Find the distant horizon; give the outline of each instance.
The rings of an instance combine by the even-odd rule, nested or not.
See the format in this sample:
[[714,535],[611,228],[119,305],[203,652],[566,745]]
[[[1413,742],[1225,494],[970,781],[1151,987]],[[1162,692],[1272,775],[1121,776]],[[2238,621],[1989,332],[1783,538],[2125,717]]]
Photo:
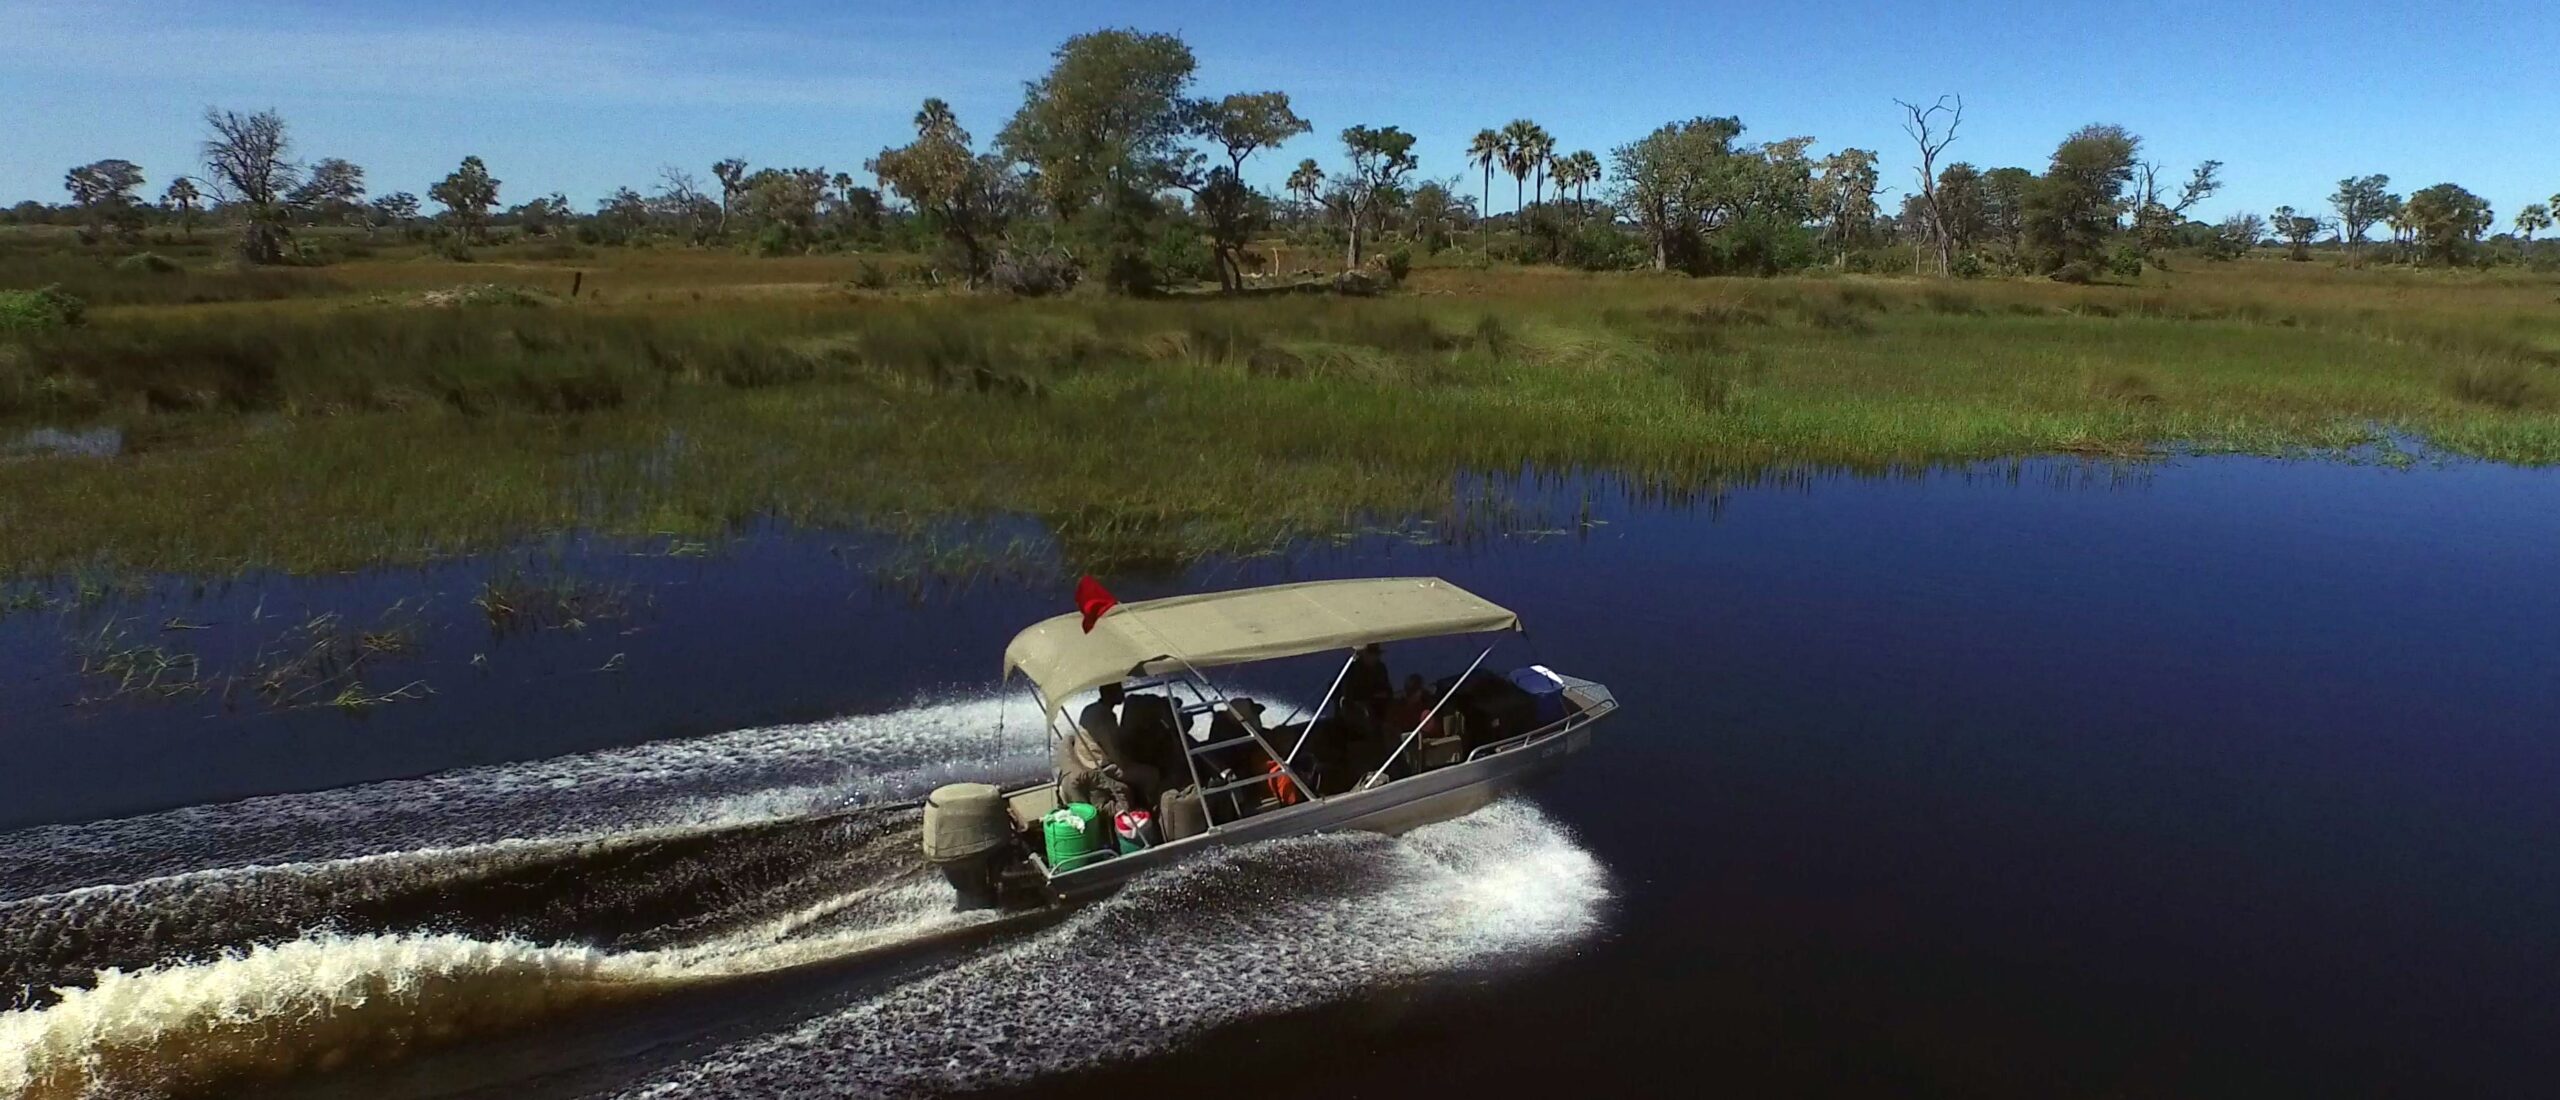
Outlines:
[[[1173,5],[1115,4],[1076,9],[950,4],[934,16],[859,16],[788,2],[740,22],[653,3],[632,11],[575,3],[538,16],[482,0],[431,0],[389,17],[288,0],[239,4],[31,1],[0,11],[0,95],[30,106],[0,172],[0,206],[67,203],[61,177],[71,167],[113,157],[140,164],[151,200],[177,175],[199,176],[204,109],[277,110],[290,124],[297,160],[343,157],[365,167],[370,194],[424,193],[466,155],[479,155],[502,182],[502,207],[559,191],[583,214],[620,186],[649,192],[666,164],[708,181],[712,161],[742,155],[752,166],[823,167],[871,182],[861,163],[912,136],[910,118],[925,97],[947,99],[983,149],[1067,36],[1108,26],[1179,33],[1200,58],[1195,94],[1285,90],[1316,130],[1254,160],[1247,179],[1273,192],[1300,157],[1334,164],[1343,127],[1396,125],[1418,136],[1423,177],[1480,198],[1484,182],[1462,153],[1474,131],[1527,116],[1557,135],[1559,152],[1588,149],[1601,157],[1663,123],[1699,115],[1738,115],[1753,142],[1810,133],[1817,154],[1850,146],[1878,152],[1886,213],[1913,189],[1913,154],[1894,101],[1963,95],[1965,127],[1941,161],[2042,169],[2055,143],[2084,123],[2117,122],[2145,138],[2143,156],[2179,179],[2199,160],[2223,160],[2226,188],[2189,214],[2202,220],[2287,205],[2322,214],[2339,178],[2384,173],[2399,193],[2456,182],[2490,201],[2501,233],[2519,208],[2560,193],[2560,90],[2537,78],[2560,53],[2560,21],[2531,5],[2486,5],[2447,14],[2417,4],[2359,3],[2306,25],[2275,4],[2243,4],[2146,40],[2117,7],[2072,3],[1958,15],[1848,2],[1718,17],[1651,3],[1563,17],[1544,7],[1424,4],[1340,18],[1311,9],[1185,12]],[[1497,177],[1487,214],[1510,210],[1507,182]],[[2051,48],[2076,41],[2096,57]]]

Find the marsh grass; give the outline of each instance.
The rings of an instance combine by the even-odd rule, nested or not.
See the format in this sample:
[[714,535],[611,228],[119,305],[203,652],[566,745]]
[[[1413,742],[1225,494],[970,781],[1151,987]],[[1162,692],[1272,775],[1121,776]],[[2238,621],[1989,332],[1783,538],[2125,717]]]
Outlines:
[[[635,295],[586,294],[534,309],[419,309],[357,297],[120,309],[82,329],[0,342],[0,423],[119,425],[129,442],[125,456],[0,462],[0,574],[44,575],[63,569],[321,569],[473,552],[568,528],[649,539],[705,540],[760,520],[863,526],[883,516],[1035,518],[1055,541],[1037,555],[1066,569],[1264,551],[1293,537],[1447,515],[1455,485],[1473,473],[1546,469],[1608,472],[1667,492],[1776,469],[1890,470],[2036,452],[2138,457],[2162,445],[2263,452],[2350,448],[2401,432],[2455,452],[2518,462],[2560,462],[2560,423],[2550,401],[2560,330],[2552,280],[2451,280],[2242,262],[2120,286],[1858,279],[1696,280],[1425,268],[1406,296],[1028,300],[844,292],[852,262],[753,261],[672,253],[594,257],[596,283],[658,288]],[[889,574],[928,579],[1026,567],[1032,556],[982,542],[929,545]],[[357,284],[459,265],[371,261],[327,270]],[[650,299],[698,279],[702,301]]]
[[484,580],[472,603],[481,613],[494,637],[561,629],[582,632],[593,623],[627,618],[642,598],[630,583],[590,580],[567,575],[510,570]]

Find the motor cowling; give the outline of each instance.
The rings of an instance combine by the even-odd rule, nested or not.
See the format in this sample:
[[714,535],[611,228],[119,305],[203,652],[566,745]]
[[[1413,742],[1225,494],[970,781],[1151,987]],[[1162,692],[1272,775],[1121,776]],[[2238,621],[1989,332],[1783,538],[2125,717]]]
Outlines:
[[961,909],[991,908],[997,904],[996,873],[1002,857],[1012,843],[1006,803],[997,786],[981,783],[954,783],[937,788],[926,798],[922,829],[923,857],[941,871],[955,889]]

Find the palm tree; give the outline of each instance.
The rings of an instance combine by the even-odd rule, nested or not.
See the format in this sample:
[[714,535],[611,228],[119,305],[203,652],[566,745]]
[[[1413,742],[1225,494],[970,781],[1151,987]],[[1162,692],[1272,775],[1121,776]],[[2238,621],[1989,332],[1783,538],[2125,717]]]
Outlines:
[[1548,178],[1556,184],[1560,201],[1567,195],[1571,187],[1575,186],[1579,169],[1569,156],[1551,158],[1548,169]]
[[1534,174],[1532,192],[1534,200],[1543,203],[1543,186],[1554,159],[1555,140],[1541,127],[1531,123],[1523,156]]
[[183,231],[188,241],[192,242],[192,234],[197,212],[202,196],[192,179],[180,175],[168,185],[163,198],[164,205],[176,211]]
[[1491,210],[1490,187],[1493,172],[1496,165],[1507,161],[1508,154],[1504,137],[1501,132],[1489,128],[1478,131],[1467,149],[1467,163],[1482,168],[1484,175],[1484,209],[1479,217],[1481,248],[1489,248],[1489,217]]
[[2550,208],[2543,204],[2531,204],[2524,207],[2515,217],[2514,225],[2524,242],[2530,243],[2536,231],[2550,227],[2555,223]]
[[1515,213],[1525,213],[1525,193],[1526,181],[1532,169],[1530,157],[1534,154],[1537,139],[1543,135],[1543,130],[1528,119],[1515,119],[1502,129],[1505,170],[1515,178]]
[[1594,153],[1586,149],[1575,152],[1567,159],[1574,167],[1577,206],[1583,205],[1586,200],[1585,188],[1591,184],[1599,182],[1602,172],[1601,164]]
[[1286,188],[1312,206],[1326,175],[1314,159],[1303,159],[1287,178]]

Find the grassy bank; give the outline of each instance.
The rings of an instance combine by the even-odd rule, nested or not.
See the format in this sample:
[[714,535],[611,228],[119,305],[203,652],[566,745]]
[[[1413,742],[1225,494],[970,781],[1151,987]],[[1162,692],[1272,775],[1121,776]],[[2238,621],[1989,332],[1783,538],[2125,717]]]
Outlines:
[[[1452,474],[1537,467],[1607,469],[1668,489],[1787,467],[1888,468],[2037,452],[2135,455],[2165,444],[2259,452],[2341,447],[2408,432],[2450,451],[2521,463],[2560,462],[2560,284],[2521,278],[2459,280],[2253,262],[2150,277],[2146,286],[1830,279],[1706,281],[1510,270],[1425,270],[1395,298],[1020,302],[856,289],[853,257],[777,262],[682,254],[527,261],[515,268],[389,259],[341,263],[303,293],[158,302],[131,292],[80,327],[0,341],[0,447],[34,426],[123,428],[124,455],[0,460],[0,572],[23,577],[81,566],[219,572],[258,567],[318,570],[471,551],[562,528],[700,537],[752,519],[905,525],[999,511],[1040,515],[1078,562],[1176,557],[1451,508]],[[414,291],[461,281],[527,287],[510,305],[422,306]]]

